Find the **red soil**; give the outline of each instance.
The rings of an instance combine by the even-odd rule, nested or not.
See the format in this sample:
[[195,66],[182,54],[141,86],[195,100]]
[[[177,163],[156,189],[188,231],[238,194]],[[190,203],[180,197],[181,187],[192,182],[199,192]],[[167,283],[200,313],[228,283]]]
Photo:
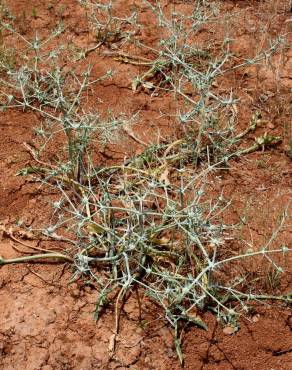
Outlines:
[[[143,302],[142,315],[146,327],[139,326],[137,302],[133,296],[125,306],[121,318],[121,326],[115,356],[109,359],[109,348],[114,329],[114,308],[110,306],[97,323],[93,320],[97,291],[82,281],[67,285],[71,275],[70,267],[60,264],[24,264],[0,266],[0,368],[4,370],[101,369],[179,369],[171,331],[159,309],[147,301]],[[241,70],[219,81],[222,89],[232,86],[235,94],[241,98],[239,105],[239,126],[244,128],[255,110],[261,111],[266,125],[256,133],[262,133],[267,129],[272,135],[281,135],[284,139],[280,145],[265,152],[256,152],[230,162],[230,170],[217,174],[214,190],[223,189],[225,195],[233,198],[232,208],[226,217],[230,221],[238,221],[238,216],[244,214],[248,221],[248,227],[242,232],[248,240],[259,245],[269,238],[280,214],[291,198],[292,170],[289,153],[287,128],[291,123],[292,55],[288,47],[274,63],[278,68],[276,73],[268,66]],[[211,313],[205,313],[203,318],[210,328],[207,332],[193,326],[187,329],[183,341],[186,369],[236,369],[287,370],[292,368],[292,313],[283,305],[254,305],[254,313],[241,320],[239,331],[231,336],[223,332],[223,327]],[[47,224],[50,217],[50,200],[55,196],[49,190],[32,182],[28,178],[15,176],[16,172],[30,163],[31,157],[22,143],[33,141],[33,128],[37,126],[39,115],[18,110],[8,110],[0,114],[0,232],[19,222],[24,226],[40,227]],[[99,108],[103,113],[109,108],[130,115],[140,111],[139,121],[134,130],[137,137],[147,143],[173,135],[177,129],[169,116],[161,117],[160,111],[172,112],[176,109],[172,97],[167,95],[151,96],[144,90],[133,95],[130,79],[144,68],[118,62],[99,53],[91,53],[83,63],[93,63],[93,73],[99,76],[111,67],[118,70],[111,81],[105,81],[94,90],[94,97],[99,99]],[[268,36],[288,34],[287,40],[291,42],[292,18],[288,1],[221,1],[224,11],[233,15],[231,21],[232,37],[236,40],[232,45],[233,52],[240,58],[250,54],[259,43],[257,29],[265,27]],[[60,18],[67,27],[63,38],[79,46],[91,46],[92,37],[88,31],[84,12],[76,0],[51,1],[52,8],[44,1],[8,0],[7,5],[15,16],[19,31],[28,38],[37,30],[45,35]],[[118,145],[108,147],[100,156],[102,162],[122,159],[144,149],[134,140],[126,136]],[[141,17],[145,27],[140,37],[153,45],[158,38],[140,1],[118,1],[122,15],[131,6],[144,11]],[[0,254],[6,258],[20,255],[12,247],[22,247],[2,232]],[[285,277],[273,292],[291,292],[291,257],[289,270],[288,262]],[[279,242],[291,246],[292,232],[287,228],[279,237]],[[38,245],[44,248],[56,248],[55,242],[41,241]],[[252,262],[246,269],[255,274],[259,271],[259,266]],[[172,1],[169,6],[187,6],[191,2]],[[21,49],[21,43],[13,39],[13,45]],[[246,146],[254,141],[252,135],[245,142]],[[202,42],[212,36],[202,33]],[[35,246],[37,241],[25,240]],[[38,12],[33,18],[33,9]]]

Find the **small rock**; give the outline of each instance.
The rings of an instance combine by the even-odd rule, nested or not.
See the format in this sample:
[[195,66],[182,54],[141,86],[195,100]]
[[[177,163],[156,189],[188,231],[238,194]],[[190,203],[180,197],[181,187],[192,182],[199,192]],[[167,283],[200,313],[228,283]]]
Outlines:
[[239,329],[237,326],[233,326],[229,325],[231,326],[227,326],[223,329],[223,333],[226,335],[232,335],[236,333]]
[[48,325],[54,323],[56,319],[56,314],[55,310],[49,310],[47,315],[49,316],[46,319],[46,325]]
[[254,323],[258,322],[260,318],[260,314],[254,314],[256,315],[252,316],[251,321]]

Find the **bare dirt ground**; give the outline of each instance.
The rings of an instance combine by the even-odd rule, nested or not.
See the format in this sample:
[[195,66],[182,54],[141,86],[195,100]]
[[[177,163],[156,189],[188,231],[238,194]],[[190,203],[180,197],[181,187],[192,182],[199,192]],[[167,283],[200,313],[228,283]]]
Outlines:
[[[81,280],[68,284],[72,275],[70,265],[50,263],[30,264],[0,266],[0,368],[4,370],[101,369],[179,369],[171,330],[159,309],[152,303],[143,300],[142,313],[144,325],[139,324],[139,308],[134,294],[123,309],[116,351],[113,357],[109,358],[109,350],[114,330],[114,307],[110,306],[97,323],[93,318],[97,294],[94,287]],[[242,231],[249,240],[256,244],[264,243],[270,236],[280,214],[292,196],[292,164],[289,149],[289,128],[291,124],[292,58],[291,49],[287,48],[280,56],[274,74],[268,66],[243,70],[226,77],[221,86],[233,86],[235,95],[241,97],[239,125],[244,128],[254,110],[261,111],[266,126],[259,129],[283,137],[281,144],[263,152],[257,152],[232,160],[228,171],[218,172],[214,181],[209,184],[216,191],[221,190],[232,199],[232,206],[226,217],[231,221],[235,221],[244,214],[249,227]],[[240,330],[232,335],[226,334],[214,315],[208,312],[201,314],[209,327],[208,332],[196,327],[189,327],[184,334],[183,349],[185,356],[185,369],[238,369],[287,370],[292,368],[292,311],[283,304],[264,304],[254,304],[253,314],[240,320]],[[15,225],[41,227],[50,221],[50,202],[54,197],[54,193],[25,177],[15,177],[16,172],[29,164],[32,158],[23,144],[32,142],[39,117],[35,114],[14,109],[1,112],[0,121],[0,255],[10,258],[20,255],[14,248],[24,248],[4,231],[14,225],[16,238],[26,243],[48,249],[62,249],[64,245],[49,241],[26,240]],[[133,92],[128,78],[142,71],[144,67],[121,63],[98,52],[92,52],[85,61],[92,63],[94,73],[101,76],[110,66],[118,71],[110,82],[106,81],[93,90],[104,112],[110,107],[117,112],[124,112],[129,115],[140,112],[140,121],[135,127],[135,135],[148,144],[156,140],[158,131],[165,137],[175,133],[176,129],[170,117],[161,117],[161,111],[176,109],[169,95],[152,96],[146,91]],[[289,1],[243,1],[220,1],[224,12],[233,14],[232,36],[235,40],[232,47],[238,58],[249,54],[260,41],[255,31],[264,26],[269,37],[284,34],[291,43],[292,17]],[[61,18],[67,27],[63,38],[79,47],[90,45],[91,39],[87,29],[82,8],[74,0],[50,1],[51,7],[44,1],[9,0],[5,2],[14,15],[20,32],[28,38],[37,30],[44,35]],[[128,136],[119,145],[111,146],[99,155],[101,163],[110,163],[141,151],[141,145]],[[156,37],[141,1],[118,1],[122,13],[135,6],[142,11],[143,37],[154,44]],[[270,286],[270,292],[291,293],[291,257],[285,275],[277,287]],[[291,247],[292,231],[288,229],[279,236],[281,242]],[[261,267],[251,263],[247,270],[255,274]],[[169,6],[185,6],[190,2],[169,2]],[[21,44],[11,37],[11,47],[21,48]],[[253,134],[244,140],[247,144],[253,142]],[[202,39],[213,36],[206,31]],[[34,8],[38,14],[32,16]]]

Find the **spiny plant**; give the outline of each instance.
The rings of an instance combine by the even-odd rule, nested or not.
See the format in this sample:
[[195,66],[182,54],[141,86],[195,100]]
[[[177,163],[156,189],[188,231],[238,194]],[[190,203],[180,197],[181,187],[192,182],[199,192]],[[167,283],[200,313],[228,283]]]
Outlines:
[[85,8],[89,21],[89,25],[96,39],[96,44],[89,48],[80,52],[77,59],[85,58],[91,53],[103,46],[111,47],[117,44],[121,46],[127,43],[129,43],[138,31],[137,15],[134,10],[128,17],[121,18],[119,14],[115,14],[114,6],[112,1],[106,2],[91,1],[85,0],[80,0],[79,3]]
[[[285,256],[292,249],[274,242],[288,215],[284,214],[277,230],[266,244],[253,250],[244,247],[239,254],[226,253],[226,246],[233,238],[233,225],[225,224],[223,217],[229,204],[222,194],[213,197],[208,190],[208,182],[215,169],[225,164],[231,157],[242,155],[274,143],[281,139],[265,135],[257,139],[253,146],[243,150],[235,146],[249,131],[255,129],[259,116],[253,115],[249,128],[238,134],[235,129],[236,117],[231,108],[235,101],[232,95],[222,96],[213,91],[214,79],[231,69],[259,62],[263,57],[262,54],[238,66],[230,64],[230,54],[223,48],[223,55],[216,59],[205,50],[189,43],[193,32],[215,15],[207,2],[196,2],[192,15],[173,14],[170,20],[164,15],[161,6],[148,4],[158,17],[159,24],[171,34],[160,43],[160,49],[150,49],[159,55],[150,65],[152,79],[157,71],[164,78],[164,90],[173,92],[184,104],[175,117],[184,127],[184,136],[174,141],[150,146],[140,155],[115,165],[100,167],[92,153],[93,144],[110,140],[124,124],[128,124],[131,119],[117,118],[101,119],[98,112],[88,109],[86,97],[93,85],[112,76],[112,71],[98,78],[92,78],[90,66],[82,74],[60,67],[59,62],[63,47],[48,52],[47,47],[52,39],[61,35],[62,29],[56,30],[48,39],[42,40],[37,35],[33,41],[26,40],[8,24],[2,23],[3,29],[20,37],[28,47],[24,62],[15,67],[2,63],[7,75],[1,79],[3,90],[1,94],[2,109],[10,108],[36,112],[43,118],[42,126],[35,131],[44,140],[39,152],[30,151],[37,165],[22,170],[18,174],[34,174],[44,185],[53,186],[58,192],[60,198],[52,203],[53,213],[51,224],[41,231],[48,237],[67,240],[70,249],[64,254],[42,254],[10,260],[0,259],[0,264],[28,261],[32,259],[55,258],[74,263],[74,279],[83,276],[98,286],[99,293],[95,313],[97,320],[106,305],[115,300],[116,334],[119,328],[120,307],[128,296],[139,287],[147,297],[157,303],[163,310],[166,319],[174,329],[176,350],[182,364],[181,333],[183,325],[193,323],[206,329],[206,325],[200,316],[202,310],[209,309],[215,312],[219,318],[234,323],[239,314],[248,312],[248,301],[274,298],[291,303],[291,295],[273,296],[244,289],[245,279],[224,279],[230,266],[251,258],[260,258],[280,271],[281,267],[271,258],[274,254]],[[46,149],[52,141],[57,142],[66,138],[66,150],[62,151],[56,164],[46,160]],[[198,95],[196,101],[184,93],[184,85],[189,82]],[[148,80],[145,76],[135,81],[145,85]],[[266,53],[274,53],[277,47],[273,44]],[[187,24],[191,24],[191,30],[187,31]],[[151,48],[139,43],[141,48]]]
[[[80,109],[81,102],[93,85],[102,80],[111,77],[112,72],[108,71],[105,75],[95,79],[90,76],[91,69],[90,65],[82,74],[77,74],[73,71],[67,71],[58,65],[59,57],[62,47],[51,51],[42,51],[47,43],[62,33],[63,28],[57,28],[49,39],[41,40],[36,36],[32,42],[26,41],[32,56],[27,58],[27,62],[15,70],[3,62],[1,67],[6,69],[8,79],[0,79],[5,89],[1,92],[2,101],[7,101],[3,105],[3,109],[7,106],[38,112],[44,119],[41,127],[36,129],[36,134],[45,141],[39,152],[44,151],[49,142],[53,141],[55,136],[65,134],[67,141],[67,158],[63,158],[64,162],[57,172],[53,170],[53,175],[64,174],[69,179],[81,179],[84,170],[83,165],[86,161],[88,146],[91,135],[98,136],[100,142],[106,141],[112,136],[112,132],[119,125],[123,123],[122,119],[117,119],[110,122],[102,121],[96,111]],[[15,33],[9,26],[5,25],[6,29]]]
[[143,53],[151,53],[152,59],[141,57],[134,57],[121,52],[114,58],[122,62],[134,64],[145,68],[145,72],[133,78],[132,85],[134,93],[141,87],[155,94],[172,93],[175,101],[180,107],[173,115],[181,126],[185,143],[193,153],[194,163],[198,164],[200,160],[205,163],[211,160],[217,161],[229,152],[234,145],[238,143],[239,136],[235,135],[237,115],[236,105],[239,101],[233,95],[232,91],[223,94],[218,92],[217,80],[223,76],[237,69],[258,64],[269,59],[285,45],[282,36],[272,41],[269,47],[253,57],[240,63],[236,63],[230,50],[230,44],[231,40],[227,37],[219,41],[215,49],[212,42],[204,43],[196,41],[196,37],[206,26],[211,27],[218,23],[218,7],[211,2],[196,2],[192,9],[185,12],[174,11],[167,15],[159,2],[152,3],[143,1],[157,18],[157,25],[152,26],[164,37],[155,45],[150,45],[139,39],[134,42],[136,48]]

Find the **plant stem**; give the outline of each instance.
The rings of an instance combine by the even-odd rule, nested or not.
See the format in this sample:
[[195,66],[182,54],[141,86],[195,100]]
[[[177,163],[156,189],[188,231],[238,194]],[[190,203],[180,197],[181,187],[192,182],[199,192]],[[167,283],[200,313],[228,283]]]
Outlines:
[[25,263],[34,260],[50,258],[49,259],[55,258],[53,259],[59,259],[64,260],[71,263],[73,262],[73,259],[71,257],[63,255],[64,254],[54,253],[50,253],[46,254],[40,254],[22,257],[15,258],[11,259],[4,259],[4,258],[0,256],[0,266],[3,265],[7,264],[20,263]]

